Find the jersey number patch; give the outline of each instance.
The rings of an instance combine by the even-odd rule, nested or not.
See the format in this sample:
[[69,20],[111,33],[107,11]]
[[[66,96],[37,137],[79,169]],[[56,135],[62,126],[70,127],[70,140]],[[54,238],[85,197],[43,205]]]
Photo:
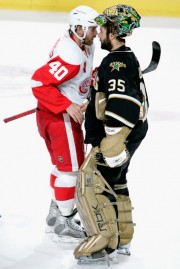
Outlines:
[[109,87],[108,91],[112,91],[116,90],[120,92],[125,92],[125,81],[120,79],[116,80],[114,79],[112,79],[108,81],[109,85]]
[[48,71],[58,80],[60,80],[64,77],[65,77],[68,72],[68,69],[66,67],[62,66],[61,67],[61,63],[57,61],[55,62],[53,62],[48,65],[52,68]]

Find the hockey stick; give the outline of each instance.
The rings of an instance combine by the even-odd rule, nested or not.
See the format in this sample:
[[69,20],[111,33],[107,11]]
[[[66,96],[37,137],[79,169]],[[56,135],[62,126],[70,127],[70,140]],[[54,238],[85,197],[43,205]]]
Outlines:
[[36,108],[29,110],[15,115],[4,119],[3,121],[6,123],[8,123],[9,122],[20,118],[31,114],[35,112],[37,108]]
[[158,66],[161,54],[161,48],[160,44],[156,41],[153,41],[152,44],[152,57],[149,65],[146,69],[142,71],[142,74],[144,74],[154,71],[157,67]]
[[[149,65],[146,69],[142,71],[142,74],[146,74],[155,70],[157,67],[159,63],[161,52],[161,48],[159,43],[155,41],[153,41],[152,44],[152,57]],[[21,113],[4,119],[3,121],[6,123],[20,118],[31,114],[35,112],[37,108],[35,108]]]

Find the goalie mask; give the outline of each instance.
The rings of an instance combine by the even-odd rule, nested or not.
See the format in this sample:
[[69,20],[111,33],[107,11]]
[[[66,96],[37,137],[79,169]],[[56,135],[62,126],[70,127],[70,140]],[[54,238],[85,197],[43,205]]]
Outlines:
[[[95,19],[98,15],[98,14],[95,10],[90,7],[82,5],[83,6],[79,6],[72,10],[69,14],[68,20],[71,32],[72,31],[82,42],[86,36],[86,33],[88,29],[88,27],[96,27],[98,26],[96,22],[95,23]],[[76,32],[77,25],[78,26],[82,26],[82,28],[84,32],[84,36],[82,37],[78,36]]]
[[96,23],[100,26],[107,26],[111,29],[110,30],[109,32],[118,35],[116,36],[124,37],[132,34],[132,30],[136,28],[140,27],[140,21],[141,17],[133,7],[126,5],[121,5],[119,4],[108,8],[101,14],[95,18]]

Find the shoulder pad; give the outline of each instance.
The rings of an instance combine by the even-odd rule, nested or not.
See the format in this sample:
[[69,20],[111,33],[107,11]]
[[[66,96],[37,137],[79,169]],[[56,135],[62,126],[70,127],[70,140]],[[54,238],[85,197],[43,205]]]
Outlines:
[[60,41],[57,47],[57,55],[59,55],[61,59],[68,63],[75,65],[79,65],[83,62],[84,58],[84,56],[81,50],[77,44],[72,40],[71,39],[68,39]]

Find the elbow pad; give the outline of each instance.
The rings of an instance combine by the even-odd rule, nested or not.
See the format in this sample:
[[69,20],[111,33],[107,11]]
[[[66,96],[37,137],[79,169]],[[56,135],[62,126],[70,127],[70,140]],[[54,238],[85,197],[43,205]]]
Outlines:
[[108,166],[113,168],[114,167],[120,166],[126,162],[129,158],[129,153],[127,149],[125,144],[127,136],[128,136],[131,131],[131,129],[125,126],[116,128],[112,127],[107,127],[106,125],[105,129],[106,135],[102,140],[100,144],[100,150],[103,155],[105,162]]
[[105,114],[105,110],[107,102],[107,100],[104,92],[97,92],[95,96],[95,105],[96,115],[97,119],[102,120],[106,120]]

